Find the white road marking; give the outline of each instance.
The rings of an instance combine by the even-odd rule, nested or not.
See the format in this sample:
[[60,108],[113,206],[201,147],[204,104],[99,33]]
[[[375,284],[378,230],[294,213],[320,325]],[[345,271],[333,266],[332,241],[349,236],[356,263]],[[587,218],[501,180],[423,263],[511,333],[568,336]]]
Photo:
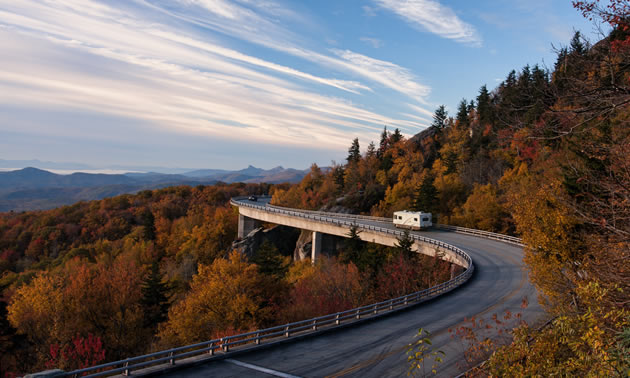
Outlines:
[[235,365],[254,370],[269,374],[275,376],[285,378],[302,378],[300,377],[266,368],[251,364],[246,363],[232,359],[225,359],[224,361]]

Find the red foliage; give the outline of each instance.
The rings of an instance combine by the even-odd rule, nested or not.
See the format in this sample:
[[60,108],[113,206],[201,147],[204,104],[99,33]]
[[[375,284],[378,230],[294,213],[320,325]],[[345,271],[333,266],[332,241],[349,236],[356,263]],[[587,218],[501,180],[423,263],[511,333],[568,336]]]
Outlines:
[[400,254],[387,263],[379,274],[377,280],[377,290],[376,294],[378,300],[384,300],[397,297],[417,291],[420,287],[419,280],[421,276],[418,264],[414,261],[412,261]]
[[46,364],[46,368],[53,368],[62,367],[66,369],[81,369],[99,364],[105,360],[105,351],[101,339],[89,333],[87,339],[78,335],[69,343],[64,345],[56,344],[50,345],[50,359]]
[[573,1],[573,6],[581,12],[583,16],[592,21],[594,17],[599,18],[604,22],[608,24],[614,29],[621,32],[624,36],[611,42],[611,47],[613,51],[618,51],[622,49],[630,48],[630,24],[629,20],[630,12],[630,5],[627,0],[609,0],[607,6],[602,6],[598,0],[594,1]]

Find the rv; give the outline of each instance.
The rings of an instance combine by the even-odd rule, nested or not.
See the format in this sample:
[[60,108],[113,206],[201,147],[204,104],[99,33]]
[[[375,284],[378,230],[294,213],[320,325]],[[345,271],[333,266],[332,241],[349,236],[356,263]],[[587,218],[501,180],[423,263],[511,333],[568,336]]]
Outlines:
[[394,212],[393,218],[393,222],[396,227],[401,228],[406,228],[414,230],[418,230],[433,226],[432,225],[432,213],[414,212],[405,210],[401,211]]

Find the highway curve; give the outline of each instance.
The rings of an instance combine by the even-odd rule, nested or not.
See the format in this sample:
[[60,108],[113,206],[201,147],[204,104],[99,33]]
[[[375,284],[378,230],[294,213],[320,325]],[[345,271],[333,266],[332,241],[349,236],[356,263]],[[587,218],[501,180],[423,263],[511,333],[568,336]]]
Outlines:
[[[470,367],[464,363],[462,341],[451,337],[448,330],[462,324],[465,318],[482,317],[488,319],[495,313],[501,315],[507,310],[513,313],[522,313],[525,320],[531,324],[542,318],[543,313],[537,301],[535,289],[528,280],[526,271],[522,262],[523,252],[521,247],[475,236],[445,231],[420,231],[421,235],[443,241],[461,248],[471,256],[475,265],[475,273],[471,280],[463,286],[446,295],[415,307],[383,318],[326,334],[237,356],[232,360],[216,361],[182,370],[171,371],[166,374],[171,377],[263,377],[267,376],[332,377],[387,377],[406,376],[408,367],[406,351],[420,327],[431,331],[433,347],[445,353],[444,361],[438,368],[439,376],[454,376]],[[530,305],[525,309],[520,308],[525,297]],[[359,223],[371,223],[360,219]]]

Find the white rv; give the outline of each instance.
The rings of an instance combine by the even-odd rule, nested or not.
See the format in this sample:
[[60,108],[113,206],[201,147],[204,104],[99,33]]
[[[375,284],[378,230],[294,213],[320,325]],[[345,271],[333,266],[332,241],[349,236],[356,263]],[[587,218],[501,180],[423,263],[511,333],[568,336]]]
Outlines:
[[432,226],[432,213],[414,212],[405,210],[401,211],[394,212],[393,218],[393,222],[396,227],[403,228],[407,228],[415,230],[418,230]]

